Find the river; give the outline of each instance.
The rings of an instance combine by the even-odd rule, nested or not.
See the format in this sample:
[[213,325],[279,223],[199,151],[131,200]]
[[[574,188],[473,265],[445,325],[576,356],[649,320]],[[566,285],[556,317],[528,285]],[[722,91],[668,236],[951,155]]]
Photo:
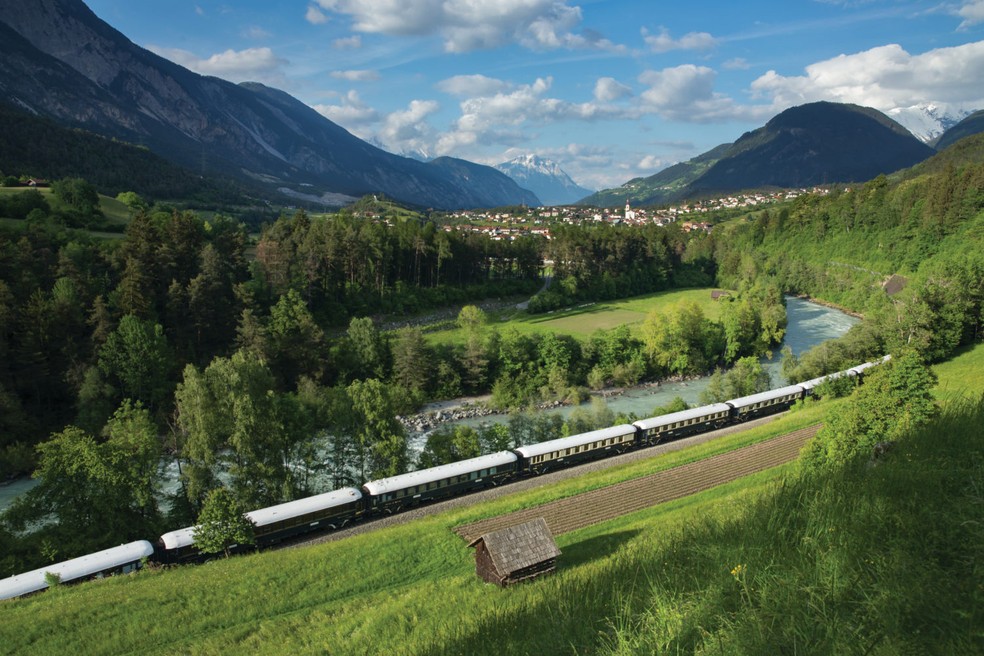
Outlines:
[[[773,359],[762,358],[764,368],[769,372],[773,389],[788,383],[781,374],[780,351],[788,345],[796,356],[823,342],[842,336],[860,320],[841,311],[799,298],[786,296],[787,328],[784,342],[775,352]],[[653,409],[667,404],[678,396],[691,405],[699,404],[701,392],[707,387],[710,377],[706,376],[686,381],[635,387],[605,399],[609,408],[617,414],[633,413],[640,418],[652,415]],[[496,414],[478,418],[471,418],[441,424],[445,426],[461,424],[476,427],[484,423],[501,423],[507,421],[508,416]],[[544,411],[559,414],[566,418],[578,407],[590,408],[589,401],[581,406],[567,406]],[[412,450],[418,452],[423,446],[426,434],[412,439]]]
[[[843,335],[860,320],[843,312],[795,297],[786,297],[788,325],[784,343],[797,355],[820,343]],[[689,381],[637,387],[606,399],[609,408],[617,413],[632,414],[641,417],[649,416],[654,408],[667,404],[678,396],[691,405],[699,404],[700,393],[707,387],[709,376]],[[19,479],[0,487],[0,512],[17,497],[36,485],[36,481],[32,479]],[[787,383],[780,374],[779,348],[773,361],[762,360],[770,374],[773,388]],[[486,417],[466,419],[444,425],[460,424],[478,426],[484,423],[499,423],[507,421],[508,415],[491,415]],[[177,487],[177,472],[172,460],[164,463],[165,471],[164,490],[172,493]],[[426,438],[426,434],[412,436],[411,451],[414,456],[421,450]],[[568,406],[544,412],[555,412],[566,418],[577,406]],[[582,407],[591,407],[589,403]]]

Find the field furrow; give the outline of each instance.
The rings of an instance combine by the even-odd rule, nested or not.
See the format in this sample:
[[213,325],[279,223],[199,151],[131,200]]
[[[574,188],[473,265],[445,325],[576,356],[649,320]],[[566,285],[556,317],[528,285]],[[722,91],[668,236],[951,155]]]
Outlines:
[[802,446],[821,428],[818,424],[740,449],[633,480],[569,497],[531,508],[491,518],[456,528],[456,533],[469,542],[490,532],[543,516],[555,536],[705,490],[760,471],[795,460]]

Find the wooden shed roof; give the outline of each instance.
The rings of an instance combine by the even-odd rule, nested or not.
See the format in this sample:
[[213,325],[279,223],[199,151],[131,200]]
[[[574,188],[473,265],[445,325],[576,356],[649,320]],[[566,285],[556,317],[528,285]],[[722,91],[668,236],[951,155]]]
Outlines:
[[471,548],[483,541],[499,574],[504,576],[544,561],[556,558],[562,553],[556,544],[544,518],[540,517],[528,522],[516,525],[480,536],[467,545]]

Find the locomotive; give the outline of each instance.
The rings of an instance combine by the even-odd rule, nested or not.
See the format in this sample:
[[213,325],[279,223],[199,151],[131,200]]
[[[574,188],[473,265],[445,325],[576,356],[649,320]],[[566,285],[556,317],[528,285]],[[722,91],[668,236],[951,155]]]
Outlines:
[[[305,533],[338,529],[352,522],[403,511],[421,504],[456,496],[595,459],[602,458],[739,423],[786,410],[797,401],[812,395],[821,384],[848,376],[860,384],[866,370],[891,359],[886,357],[808,381],[735,399],[485,455],[461,461],[366,482],[360,488],[348,487],[245,513],[254,525],[255,547],[262,548]],[[194,542],[195,526],[164,533],[154,546],[145,539],[0,580],[0,600],[43,590],[49,585],[45,574],[56,574],[63,583],[135,570],[147,558],[164,564],[194,562],[203,558]],[[232,545],[230,551],[244,551],[253,545]]]

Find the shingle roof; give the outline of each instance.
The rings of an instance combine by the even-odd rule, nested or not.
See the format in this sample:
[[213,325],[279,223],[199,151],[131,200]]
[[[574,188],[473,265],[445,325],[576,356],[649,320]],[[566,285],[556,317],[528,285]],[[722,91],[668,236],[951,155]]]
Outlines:
[[473,547],[483,540],[497,571],[504,576],[558,556],[562,553],[556,544],[544,518],[540,517],[528,522],[486,534],[472,541],[468,546]]

